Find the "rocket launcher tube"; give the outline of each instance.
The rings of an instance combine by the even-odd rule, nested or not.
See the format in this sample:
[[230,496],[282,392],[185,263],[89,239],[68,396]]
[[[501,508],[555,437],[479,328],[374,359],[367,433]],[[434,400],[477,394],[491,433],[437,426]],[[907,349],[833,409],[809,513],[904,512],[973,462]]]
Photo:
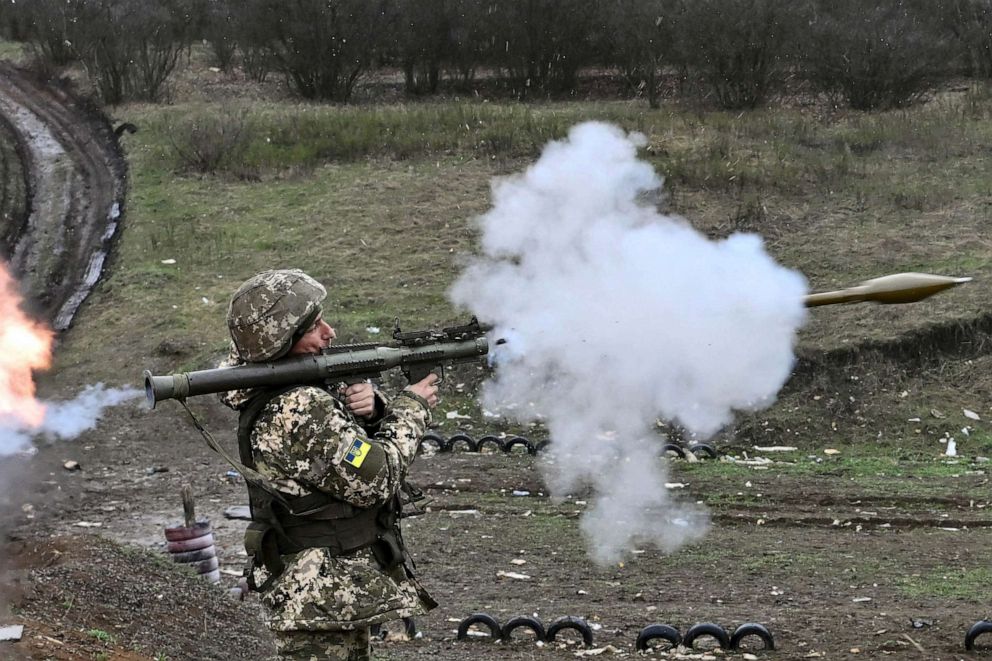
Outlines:
[[296,384],[300,385],[351,382],[377,377],[391,368],[400,367],[410,382],[417,382],[434,369],[457,363],[471,361],[488,354],[488,341],[484,336],[463,339],[429,339],[408,343],[401,342],[399,346],[345,345],[330,348],[319,354],[293,357],[269,363],[249,364],[161,376],[152,375],[150,371],[144,371],[145,397],[152,408],[160,401],[167,399],[184,399],[191,396],[263,387],[281,387]]

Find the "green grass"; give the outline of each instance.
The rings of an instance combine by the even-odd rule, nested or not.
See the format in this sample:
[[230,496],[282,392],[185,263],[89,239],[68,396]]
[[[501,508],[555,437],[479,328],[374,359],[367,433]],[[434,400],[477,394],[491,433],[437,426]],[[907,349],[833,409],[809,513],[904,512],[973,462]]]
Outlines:
[[[941,479],[959,475],[970,470],[982,470],[988,465],[980,463],[970,463],[966,458],[954,463],[938,458],[929,459],[915,458],[910,455],[894,456],[865,455],[824,457],[822,463],[807,459],[804,452],[801,458],[787,455],[796,453],[782,453],[781,463],[775,464],[768,470],[778,474],[796,476],[833,476],[861,480],[870,480],[880,477],[892,477],[910,479]],[[704,478],[722,478],[760,475],[769,471],[757,471],[749,465],[726,461],[700,461],[677,463],[679,473]]]
[[930,597],[972,599],[983,599],[987,598],[992,580],[992,569],[985,567],[966,569],[951,567],[935,569],[925,575],[902,576],[899,581],[899,590],[910,597]]
[[15,62],[20,62],[25,56],[24,43],[8,41],[0,38],[0,60],[5,60]]
[[115,637],[111,634],[101,629],[90,629],[86,631],[86,635],[99,641],[108,644],[114,644],[116,641]]

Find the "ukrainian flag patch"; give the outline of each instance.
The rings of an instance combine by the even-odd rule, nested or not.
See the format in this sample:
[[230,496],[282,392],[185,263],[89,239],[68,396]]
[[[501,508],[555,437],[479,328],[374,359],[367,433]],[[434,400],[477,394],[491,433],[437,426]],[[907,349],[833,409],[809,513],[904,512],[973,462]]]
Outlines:
[[371,444],[360,439],[355,439],[352,445],[345,456],[344,461],[356,468],[360,468],[365,459],[368,452],[371,447]]

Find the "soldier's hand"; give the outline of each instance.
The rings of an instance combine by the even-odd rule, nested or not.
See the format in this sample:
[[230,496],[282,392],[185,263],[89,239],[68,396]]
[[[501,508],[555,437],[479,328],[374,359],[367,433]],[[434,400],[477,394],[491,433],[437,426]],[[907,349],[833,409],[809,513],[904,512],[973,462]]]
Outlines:
[[355,415],[359,417],[367,418],[374,414],[375,410],[375,392],[373,386],[369,383],[359,383],[350,385],[345,389],[344,394],[346,404],[349,410]]
[[439,400],[438,395],[438,385],[435,385],[439,378],[437,374],[429,373],[425,378],[418,382],[407,387],[406,389],[423,398],[428,404],[429,408],[434,408],[437,404]]

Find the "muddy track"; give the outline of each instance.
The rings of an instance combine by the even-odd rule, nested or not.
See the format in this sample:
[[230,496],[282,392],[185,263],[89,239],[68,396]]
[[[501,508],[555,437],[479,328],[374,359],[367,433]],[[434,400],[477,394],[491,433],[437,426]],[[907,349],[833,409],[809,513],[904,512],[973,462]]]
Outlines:
[[4,227],[0,228],[0,255],[9,262],[33,313],[49,321],[58,332],[67,329],[80,305],[99,279],[123,211],[126,189],[126,166],[118,141],[106,116],[85,100],[56,85],[40,83],[25,72],[7,64],[0,64],[0,114],[16,141],[15,150],[5,149],[5,154],[16,153],[20,159],[26,191],[23,212],[4,219]]

